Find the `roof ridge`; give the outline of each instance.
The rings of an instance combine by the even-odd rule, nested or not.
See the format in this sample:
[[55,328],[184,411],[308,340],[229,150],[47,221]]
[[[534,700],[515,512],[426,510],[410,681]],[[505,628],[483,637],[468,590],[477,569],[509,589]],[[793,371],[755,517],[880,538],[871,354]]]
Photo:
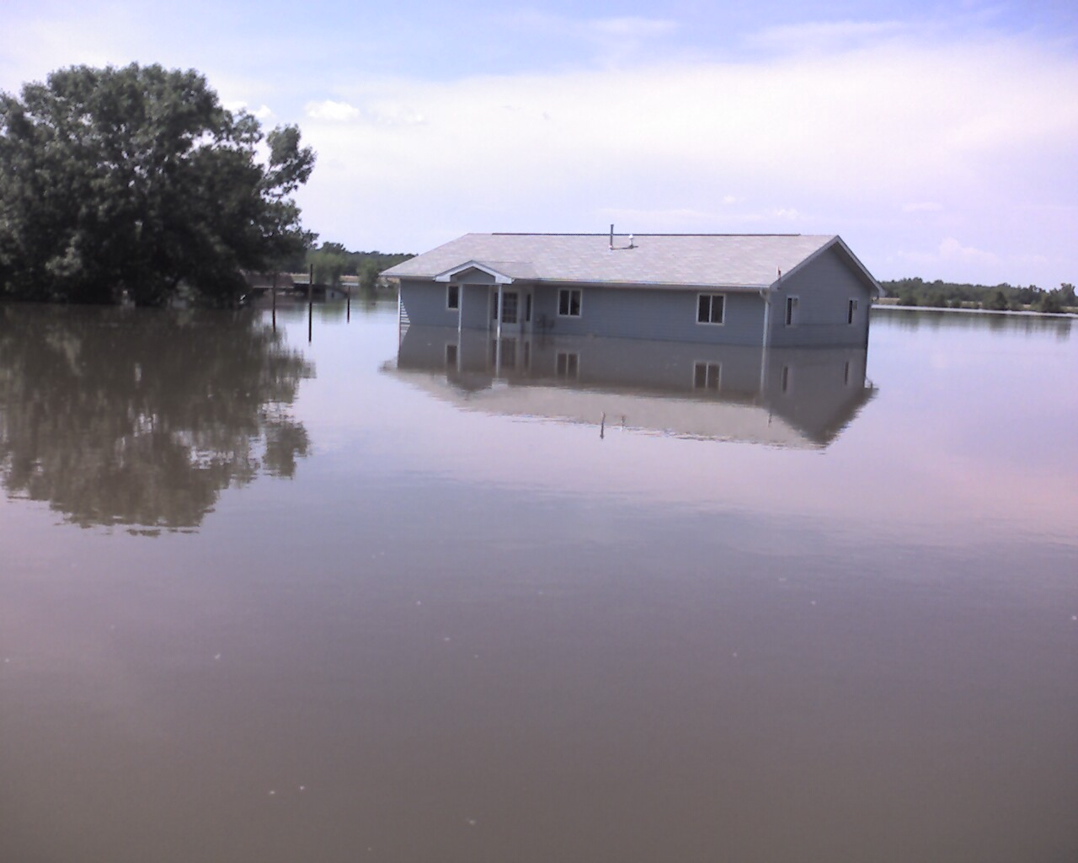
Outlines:
[[[830,234],[813,234],[807,235],[799,233],[736,233],[690,233],[686,232],[670,233],[615,232],[615,236],[656,237],[791,237],[814,236],[834,236]],[[557,237],[609,237],[609,232],[599,233],[577,232],[491,232],[488,236]]]

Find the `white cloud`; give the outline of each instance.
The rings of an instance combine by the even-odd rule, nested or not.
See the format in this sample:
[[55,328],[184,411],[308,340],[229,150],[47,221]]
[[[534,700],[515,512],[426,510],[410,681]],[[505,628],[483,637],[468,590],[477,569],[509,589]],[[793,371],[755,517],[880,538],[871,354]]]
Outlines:
[[745,42],[751,46],[789,52],[817,51],[842,49],[868,42],[877,43],[881,38],[896,36],[910,32],[910,25],[897,21],[867,21],[845,20],[841,21],[809,22],[793,25],[783,25],[767,28],[746,38]]
[[[1078,86],[1078,63],[1017,40],[931,46],[889,43],[875,50],[730,63],[680,63],[516,76],[486,76],[439,83],[401,79],[373,82],[346,95],[348,116],[422,117],[422,124],[341,126],[332,110],[303,129],[332,171],[317,171],[305,204],[314,223],[328,215],[320,201],[351,188],[358,236],[392,228],[405,231],[410,248],[422,248],[415,225],[438,231],[500,229],[512,221],[514,229],[603,229],[603,212],[713,213],[710,226],[688,216],[679,224],[657,214],[657,226],[634,221],[635,230],[722,229],[736,221],[795,221],[799,229],[830,231],[855,223],[893,231],[882,222],[933,213],[960,211],[955,219],[982,219],[993,209],[1042,194],[1043,159],[1078,147],[1078,101],[1059,98]],[[1057,162],[1060,181],[1073,180],[1075,169],[1069,156]],[[392,201],[395,215],[361,201]]]
[[241,111],[246,111],[252,115],[260,121],[266,121],[274,118],[275,114],[267,105],[263,104],[258,109],[251,109],[247,103],[240,100],[234,101],[222,102],[222,105],[225,109],[234,113]]
[[963,246],[955,237],[947,237],[940,242],[938,249],[938,258],[945,262],[952,262],[956,261],[983,264],[993,264],[999,262],[999,255],[970,246]]
[[310,102],[306,107],[306,114],[308,118],[317,121],[324,121],[334,123],[341,123],[357,119],[362,115],[359,109],[347,103],[327,99],[320,102]]
[[651,19],[639,17],[619,17],[593,20],[587,23],[586,27],[596,34],[605,38],[613,38],[638,40],[668,35],[674,32],[679,28],[677,22],[669,19]]

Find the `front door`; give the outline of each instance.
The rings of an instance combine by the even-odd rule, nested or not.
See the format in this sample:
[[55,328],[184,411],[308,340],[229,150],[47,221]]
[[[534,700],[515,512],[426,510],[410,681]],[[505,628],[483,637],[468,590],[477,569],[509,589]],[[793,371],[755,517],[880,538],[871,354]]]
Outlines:
[[500,312],[501,331],[519,332],[521,319],[520,308],[520,297],[517,291],[503,289],[500,294],[502,302],[501,310],[499,310],[499,293],[496,289],[491,295],[491,320],[497,327]]
[[515,291],[502,291],[502,310],[501,321],[503,325],[517,325],[519,322],[519,294]]
[[501,293],[502,306],[499,310],[499,294],[497,290],[492,290],[490,304],[491,310],[490,319],[496,330],[500,318],[502,332],[514,333],[519,332],[530,332],[532,320],[533,296],[529,287],[522,290],[509,290],[503,289]]

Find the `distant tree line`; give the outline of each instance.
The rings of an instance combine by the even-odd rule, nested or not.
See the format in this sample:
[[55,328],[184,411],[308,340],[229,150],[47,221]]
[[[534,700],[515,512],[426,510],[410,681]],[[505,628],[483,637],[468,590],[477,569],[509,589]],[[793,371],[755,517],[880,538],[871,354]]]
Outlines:
[[323,242],[319,247],[309,249],[304,255],[295,255],[285,263],[285,268],[293,272],[307,272],[313,267],[315,283],[339,286],[344,276],[357,277],[360,291],[369,293],[376,290],[379,272],[408,259],[414,255],[403,253],[385,253],[378,251],[349,251],[343,244],[332,242]]
[[880,283],[889,296],[897,298],[898,305],[943,308],[964,308],[1002,311],[1013,310],[1029,310],[1047,313],[1060,313],[1068,311],[1078,311],[1078,301],[1073,283],[1064,283],[1057,289],[1045,290],[1033,285],[1026,287],[1014,286],[1004,283],[994,286],[952,283],[939,280],[926,282],[920,278],[906,278]]

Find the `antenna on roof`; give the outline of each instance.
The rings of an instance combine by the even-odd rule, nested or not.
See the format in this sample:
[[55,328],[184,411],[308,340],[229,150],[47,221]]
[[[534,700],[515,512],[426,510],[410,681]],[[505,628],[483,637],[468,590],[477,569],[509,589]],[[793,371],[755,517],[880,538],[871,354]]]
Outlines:
[[613,222],[610,226],[609,249],[612,251],[614,248],[614,226]]

